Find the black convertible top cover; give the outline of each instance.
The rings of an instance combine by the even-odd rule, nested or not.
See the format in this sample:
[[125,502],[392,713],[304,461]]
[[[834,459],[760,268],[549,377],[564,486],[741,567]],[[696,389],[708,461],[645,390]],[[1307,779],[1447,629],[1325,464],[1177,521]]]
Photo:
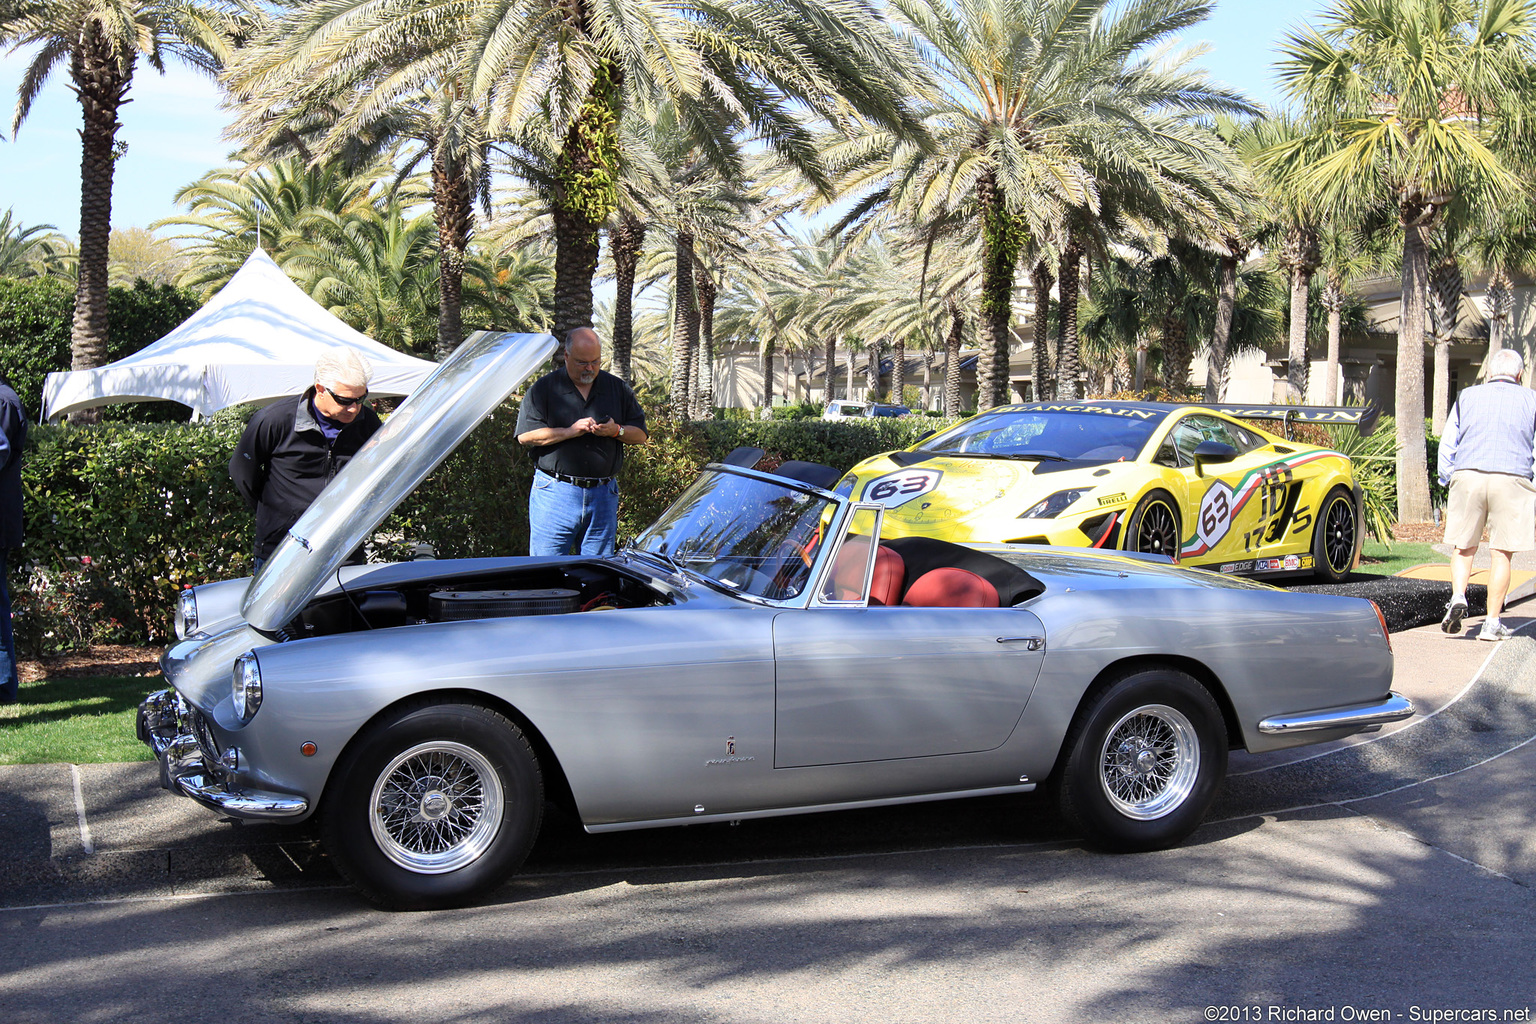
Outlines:
[[923,574],[935,568],[952,567],[969,571],[988,581],[997,589],[1000,606],[1009,607],[1045,592],[1044,584],[1024,570],[996,556],[959,544],[934,538],[920,537],[907,537],[882,541],[882,546],[888,547],[900,555],[906,566],[906,586]]

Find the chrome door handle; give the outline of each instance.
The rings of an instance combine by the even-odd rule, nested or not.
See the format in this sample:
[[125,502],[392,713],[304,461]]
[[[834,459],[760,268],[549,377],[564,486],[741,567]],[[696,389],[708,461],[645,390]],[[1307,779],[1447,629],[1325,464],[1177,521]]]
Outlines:
[[998,643],[1024,643],[1028,651],[1037,651],[1043,649],[1045,645],[1045,638],[1036,636],[1022,636],[1018,637],[1000,637],[996,638]]

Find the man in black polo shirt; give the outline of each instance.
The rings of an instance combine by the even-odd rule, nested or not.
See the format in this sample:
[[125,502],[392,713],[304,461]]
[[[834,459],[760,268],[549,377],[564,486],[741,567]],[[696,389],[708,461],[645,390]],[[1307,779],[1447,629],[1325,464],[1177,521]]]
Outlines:
[[530,555],[607,555],[616,551],[618,484],[623,445],[647,443],[645,415],[631,389],[620,379],[599,369],[602,342],[590,326],[571,330],[566,336],[565,367],[541,377],[526,391],[517,425],[517,441],[530,450],[537,468],[529,499]]

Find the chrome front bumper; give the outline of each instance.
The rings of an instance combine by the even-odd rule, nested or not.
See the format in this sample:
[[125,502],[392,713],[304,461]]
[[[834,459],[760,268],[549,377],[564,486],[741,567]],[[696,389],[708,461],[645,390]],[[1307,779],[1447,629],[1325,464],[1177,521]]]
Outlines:
[[173,690],[166,689],[149,695],[140,705],[136,725],[138,738],[152,749],[161,766],[161,786],[217,811],[241,818],[278,819],[303,815],[309,806],[303,797],[247,789],[238,784],[240,750],[234,747],[222,751],[200,713]]
[[1259,723],[1258,732],[1271,735],[1340,728],[1348,728],[1358,731],[1378,729],[1384,724],[1412,717],[1414,710],[1410,700],[1394,691],[1390,691],[1386,699],[1376,703],[1329,709],[1268,718]]

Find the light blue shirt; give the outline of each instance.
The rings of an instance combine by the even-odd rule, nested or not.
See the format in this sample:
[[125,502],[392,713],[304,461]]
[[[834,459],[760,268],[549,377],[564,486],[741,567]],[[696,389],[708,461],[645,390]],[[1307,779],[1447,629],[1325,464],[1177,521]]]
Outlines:
[[1442,484],[1448,483],[1452,473],[1462,470],[1507,474],[1531,480],[1536,459],[1536,392],[1523,386],[1514,379],[1501,377],[1466,389],[1459,395],[1450,412],[1440,442],[1438,454],[1438,478]]

